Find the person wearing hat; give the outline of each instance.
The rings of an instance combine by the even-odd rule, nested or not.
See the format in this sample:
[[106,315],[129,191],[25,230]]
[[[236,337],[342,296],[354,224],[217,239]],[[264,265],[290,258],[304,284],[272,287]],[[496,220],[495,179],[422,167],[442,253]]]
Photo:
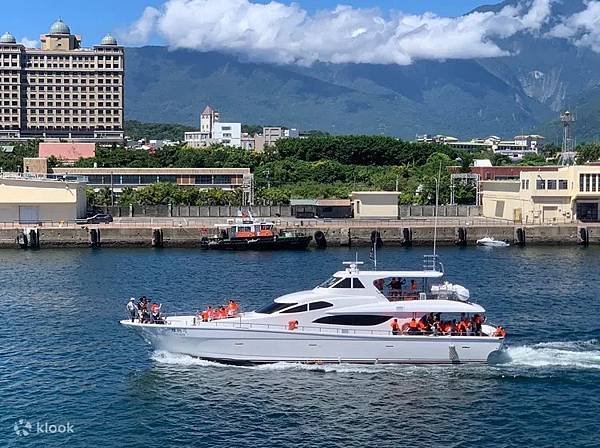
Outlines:
[[135,302],[135,298],[132,297],[129,302],[128,302],[126,307],[131,319],[131,322],[135,322],[134,321],[137,316],[138,312],[138,308]]

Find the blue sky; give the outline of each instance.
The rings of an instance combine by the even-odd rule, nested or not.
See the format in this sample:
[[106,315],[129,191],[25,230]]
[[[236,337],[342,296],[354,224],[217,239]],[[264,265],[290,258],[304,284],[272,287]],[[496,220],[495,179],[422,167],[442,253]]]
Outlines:
[[[146,5],[158,7],[163,4],[163,0],[22,0],[20,1],[3,1],[0,32],[10,31],[19,39],[25,38],[37,40],[40,34],[45,33],[51,24],[57,17],[61,17],[70,26],[73,33],[82,35],[85,45],[94,45],[108,32],[124,28],[139,18]],[[327,0],[295,0],[304,8],[311,11],[333,7],[339,3],[348,4],[358,7],[378,7],[383,10],[394,9],[410,13],[420,13],[429,11],[446,16],[460,15],[482,4],[496,3],[496,0],[349,0],[342,1]],[[288,0],[283,3],[291,3]]]

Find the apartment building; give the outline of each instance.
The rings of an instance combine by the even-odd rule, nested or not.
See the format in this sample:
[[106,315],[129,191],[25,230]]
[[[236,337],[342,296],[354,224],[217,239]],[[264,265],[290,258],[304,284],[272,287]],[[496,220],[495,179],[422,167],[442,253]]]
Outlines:
[[589,222],[600,222],[600,165],[591,164],[561,167],[553,170],[525,171],[521,172],[518,180],[493,181],[482,181],[482,200],[484,216],[507,219],[516,222],[529,224],[570,222],[574,220]]
[[70,28],[60,19],[51,25],[48,33],[40,37],[41,48],[28,48],[18,43],[13,35],[7,32],[0,37],[0,140],[10,140],[34,138],[66,138],[80,140],[118,142],[123,141],[124,103],[124,50],[110,34],[106,35],[99,44],[85,49],[80,36],[71,34]]

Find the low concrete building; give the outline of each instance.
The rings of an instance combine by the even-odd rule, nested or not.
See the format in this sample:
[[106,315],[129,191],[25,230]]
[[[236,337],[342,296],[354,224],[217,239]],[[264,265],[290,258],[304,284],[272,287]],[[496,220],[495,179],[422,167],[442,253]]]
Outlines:
[[41,177],[29,176],[13,173],[1,173],[0,178],[0,222],[7,222],[29,224],[35,224],[50,221],[56,222],[65,221],[72,221],[76,219],[85,217],[87,204],[85,190],[86,183],[77,181],[66,181]]
[[352,205],[350,200],[346,199],[291,199],[290,204],[292,208],[292,214],[297,218],[314,218],[337,219],[351,218],[353,215]]
[[534,224],[548,224],[566,222],[577,220],[587,222],[600,222],[600,165],[586,165],[562,167],[552,171],[537,171],[521,172],[519,180],[493,181],[482,181],[482,192],[483,216],[505,219],[519,223]]
[[249,188],[252,184],[252,175],[249,168],[53,168],[53,174],[59,176],[81,176],[86,178],[90,186],[94,188],[111,187],[115,193],[121,192],[124,187],[138,188],[160,182],[173,183],[182,186],[196,187],[202,189],[217,188],[227,190],[232,190],[240,188]]
[[353,207],[354,218],[385,218],[398,219],[398,200],[399,192],[379,191],[364,191],[362,192],[352,192],[351,196]]

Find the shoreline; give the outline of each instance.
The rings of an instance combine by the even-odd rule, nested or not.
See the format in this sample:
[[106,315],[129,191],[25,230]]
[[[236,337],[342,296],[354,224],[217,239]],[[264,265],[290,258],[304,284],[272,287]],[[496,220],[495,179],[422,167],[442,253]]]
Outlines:
[[[150,247],[199,248],[201,238],[215,234],[211,224],[196,222],[183,223],[174,221],[169,223],[165,222],[119,222],[103,225],[48,224],[39,226],[12,224],[0,225],[0,248],[31,248],[35,249],[81,247]],[[333,222],[300,220],[293,223],[288,222],[279,224],[278,229],[303,233],[314,237],[309,247],[318,247],[317,242],[325,240],[324,246],[335,247],[369,247],[377,239],[385,246],[433,246],[434,232],[433,220],[383,220],[379,221],[341,220]],[[492,237],[518,246],[537,245],[591,245],[600,244],[600,225],[582,223],[547,225],[526,225],[490,222],[479,220],[454,221],[440,220],[437,226],[437,245],[473,246],[479,238]]]

